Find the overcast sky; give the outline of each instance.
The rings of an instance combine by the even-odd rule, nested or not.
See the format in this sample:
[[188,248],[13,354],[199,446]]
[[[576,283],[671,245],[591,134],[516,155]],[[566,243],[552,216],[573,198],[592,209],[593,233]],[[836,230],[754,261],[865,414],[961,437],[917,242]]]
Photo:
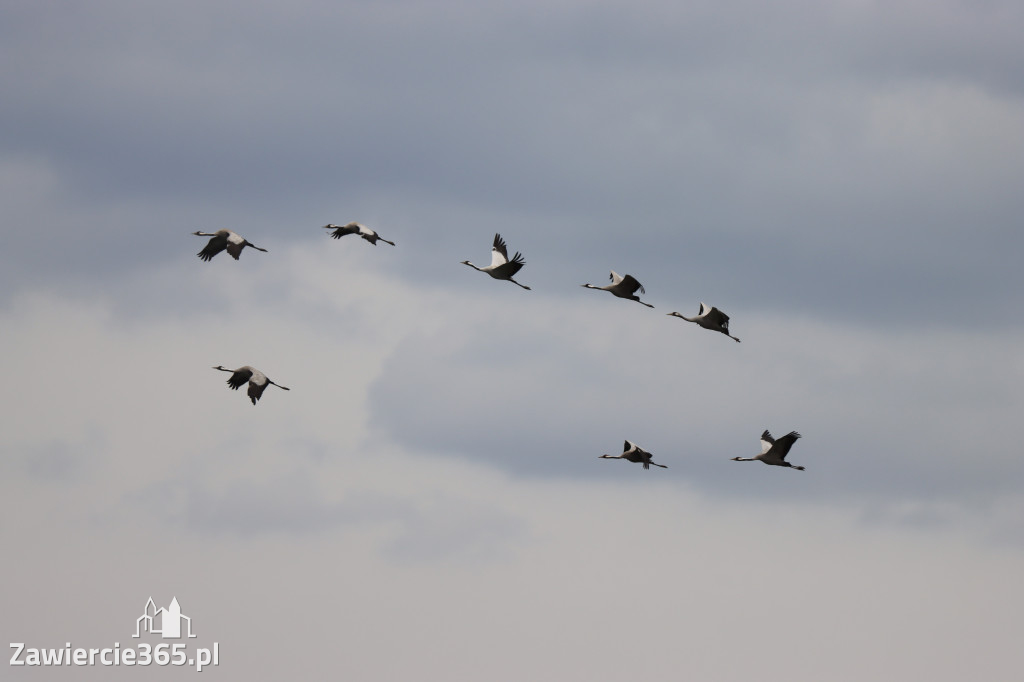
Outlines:
[[[148,597],[164,607],[176,596],[198,635],[188,647],[220,645],[216,679],[606,681],[626,679],[723,681],[1017,680],[1024,605],[1024,464],[1016,431],[1024,410],[1024,42],[1024,5],[1017,1],[645,2],[549,1],[44,3],[0,2],[0,415],[0,639],[40,648],[138,646],[131,636]],[[487,264],[495,232],[526,259],[517,288],[459,264]],[[757,455],[762,430],[802,433],[788,458],[806,472],[728,460]],[[251,365],[292,390],[269,388],[255,408],[210,367]],[[189,233],[231,228],[268,251],[198,260],[206,240]],[[610,269],[641,280],[654,310],[579,286],[606,283]],[[696,314],[701,301],[727,311],[737,343],[665,313]],[[79,681],[186,675],[180,670],[90,667],[66,673]],[[398,245],[328,239],[322,224],[359,220]],[[629,438],[669,469],[598,459]],[[7,667],[11,678],[49,679],[52,670]]]

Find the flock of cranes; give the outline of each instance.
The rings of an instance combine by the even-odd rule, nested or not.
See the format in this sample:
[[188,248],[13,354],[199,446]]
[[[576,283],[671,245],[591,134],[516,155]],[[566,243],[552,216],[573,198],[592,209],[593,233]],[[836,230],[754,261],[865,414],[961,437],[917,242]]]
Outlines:
[[[526,290],[532,289],[512,278],[526,265],[521,253],[517,251],[510,260],[506,244],[500,234],[494,234],[490,266],[479,267],[468,260],[461,262],[496,279],[508,281]],[[762,453],[752,458],[734,457],[731,461],[759,461],[765,464],[803,471],[806,467],[793,465],[785,459],[793,445],[801,436],[795,430],[776,440],[766,429],[761,436]],[[207,262],[225,249],[236,261],[246,246],[262,252],[268,251],[255,245],[231,230],[223,229],[213,233],[197,231],[193,235],[210,237],[209,243],[196,255]],[[248,396],[254,406],[270,384],[287,391],[291,389],[271,381],[262,371],[247,365],[232,370],[219,365],[213,369],[232,373],[226,384],[235,391],[248,382]],[[719,332],[740,343],[740,339],[729,333],[729,316],[717,308],[708,306],[701,301],[697,317],[687,317],[675,311],[667,314],[697,324],[706,329]],[[612,270],[609,278],[611,283],[603,286],[583,284],[585,288],[607,291],[617,297],[638,302],[650,308],[655,306],[640,300],[635,292],[646,293],[641,283],[631,275],[622,276]],[[394,242],[384,239],[375,231],[357,222],[350,222],[345,225],[326,224],[322,227],[332,231],[328,236],[337,239],[354,233],[374,246],[380,241],[395,246]],[[668,466],[653,462],[651,454],[626,439],[622,454],[616,455],[603,454],[598,458],[619,459],[641,464],[645,470],[652,465],[663,468]]]

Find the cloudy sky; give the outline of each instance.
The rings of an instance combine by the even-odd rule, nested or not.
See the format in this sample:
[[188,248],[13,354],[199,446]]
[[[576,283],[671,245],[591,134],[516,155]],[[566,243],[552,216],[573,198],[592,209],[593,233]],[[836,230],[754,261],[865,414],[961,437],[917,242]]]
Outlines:
[[[138,646],[131,635],[148,596],[162,607],[176,596],[198,635],[188,647],[220,645],[215,679],[599,681],[620,679],[738,681],[1017,680],[1024,604],[1024,465],[1015,431],[1024,410],[1024,197],[1024,5],[1014,0],[703,2],[556,0],[317,2],[40,3],[0,2],[0,376],[0,634],[36,648]],[[521,289],[458,264],[486,264],[495,232],[526,257]],[[803,433],[789,458],[806,472],[728,461],[757,454],[762,430]],[[269,252],[199,261],[196,232],[232,228]],[[257,406],[226,388],[219,366],[255,365],[291,392],[270,388]],[[578,286],[605,283],[610,269],[639,278],[653,310]],[[695,314],[701,300],[729,312],[737,344],[665,313]],[[76,668],[75,680],[165,678],[187,672],[157,668]],[[322,224],[361,220],[398,246],[327,237]],[[627,439],[640,443],[668,470],[597,459]],[[8,666],[11,679],[48,679],[53,671]]]

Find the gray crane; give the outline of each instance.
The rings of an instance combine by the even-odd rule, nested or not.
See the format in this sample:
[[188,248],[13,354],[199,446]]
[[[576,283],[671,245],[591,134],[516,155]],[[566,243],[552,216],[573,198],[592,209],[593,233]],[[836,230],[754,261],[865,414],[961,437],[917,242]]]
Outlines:
[[384,239],[379,236],[377,232],[357,222],[351,222],[341,226],[333,224],[323,226],[324,229],[330,229],[335,230],[329,236],[338,239],[346,235],[353,234],[357,234],[365,240],[376,246],[377,241],[382,241],[394,246],[394,242]]
[[706,329],[722,333],[740,343],[740,339],[729,334],[729,316],[715,307],[710,307],[701,301],[700,305],[699,314],[695,317],[687,317],[677,312],[668,313],[669,316],[675,316],[688,321],[693,322]]
[[232,373],[226,384],[235,391],[248,382],[248,395],[254,406],[261,397],[268,385],[273,385],[285,390],[290,390],[289,388],[276,383],[271,380],[262,372],[250,366],[245,366],[235,369],[231,369],[216,365],[213,369]]
[[767,429],[761,436],[762,453],[752,458],[734,457],[731,461],[760,461],[768,465],[786,467],[801,471],[806,469],[802,466],[795,466],[784,459],[797,439],[802,438],[800,433],[793,431],[777,439],[773,438]]
[[609,278],[612,284],[601,286],[596,286],[588,283],[581,285],[582,287],[607,291],[617,297],[632,300],[653,309],[653,305],[641,301],[635,293],[638,289],[641,293],[645,293],[645,289],[633,276],[628,274],[624,277],[613,271],[611,271]]
[[624,450],[622,454],[618,455],[613,455],[603,454],[598,458],[619,459],[624,459],[631,462],[642,464],[644,469],[649,469],[650,465],[657,466],[663,468],[669,468],[665,465],[658,464],[652,461],[652,454],[640,448],[636,445],[627,440],[624,443]]
[[200,259],[207,262],[222,251],[226,250],[237,261],[245,245],[262,252],[267,252],[265,248],[258,247],[231,230],[221,229],[214,233],[207,233],[199,231],[192,233],[196,236],[212,237],[206,245],[197,255]]
[[496,279],[509,281],[526,290],[530,290],[529,286],[523,285],[512,278],[525,264],[522,254],[518,252],[509,260],[506,245],[500,234],[496,233],[493,243],[491,265],[480,267],[467,260],[461,263],[483,272]]

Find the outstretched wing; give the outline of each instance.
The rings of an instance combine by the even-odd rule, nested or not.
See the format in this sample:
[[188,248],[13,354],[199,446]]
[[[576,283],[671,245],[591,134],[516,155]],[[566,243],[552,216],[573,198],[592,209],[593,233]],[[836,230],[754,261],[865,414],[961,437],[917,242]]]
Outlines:
[[619,283],[623,280],[622,276],[615,272],[611,270],[609,278],[613,285],[617,285]]
[[644,469],[649,469],[652,462],[652,454],[644,450],[638,446],[636,446],[636,452],[631,458],[642,463]]
[[251,369],[252,368],[244,367],[235,371],[229,378],[227,383],[231,389],[236,390],[249,381],[253,373]]
[[765,430],[762,435],[760,440],[762,449],[761,454],[768,452],[771,448],[775,441],[775,440],[771,435],[768,430]]
[[334,238],[339,239],[346,235],[359,232],[359,223],[351,222],[344,225],[329,224],[324,226],[325,229],[333,229],[334,231],[329,235]]
[[496,267],[504,264],[508,262],[507,248],[505,243],[500,234],[496,233],[493,244],[491,267]]
[[248,394],[254,406],[262,395],[268,384],[267,383],[257,384],[249,381]]
[[728,331],[729,321],[730,317],[720,310],[714,307],[712,307],[708,312],[708,320],[721,329]]
[[514,276],[525,264],[525,261],[521,253],[516,252],[511,260],[506,263],[502,270],[510,277]]
[[627,440],[625,440],[623,448],[623,453],[629,452],[631,450],[637,449],[636,445]]
[[226,241],[226,251],[236,260],[238,260],[242,250],[247,243],[247,241],[239,235],[233,232],[229,232]]
[[358,234],[364,239],[375,245],[380,237],[376,231],[358,223]]
[[780,459],[784,459],[797,439],[801,438],[800,434],[794,431],[793,431],[779,438],[774,441],[773,448],[774,452]]
[[211,238],[206,245],[197,255],[199,257],[204,261],[209,261],[216,255],[225,249],[227,245],[227,241],[226,238],[218,235]]
[[626,276],[621,279],[622,283],[622,287],[627,293],[631,294],[635,293],[639,289],[640,293],[645,293],[644,287],[632,276],[627,274]]
[[251,369],[248,390],[248,395],[254,405],[259,400],[267,386],[269,385],[267,377],[259,370]]

